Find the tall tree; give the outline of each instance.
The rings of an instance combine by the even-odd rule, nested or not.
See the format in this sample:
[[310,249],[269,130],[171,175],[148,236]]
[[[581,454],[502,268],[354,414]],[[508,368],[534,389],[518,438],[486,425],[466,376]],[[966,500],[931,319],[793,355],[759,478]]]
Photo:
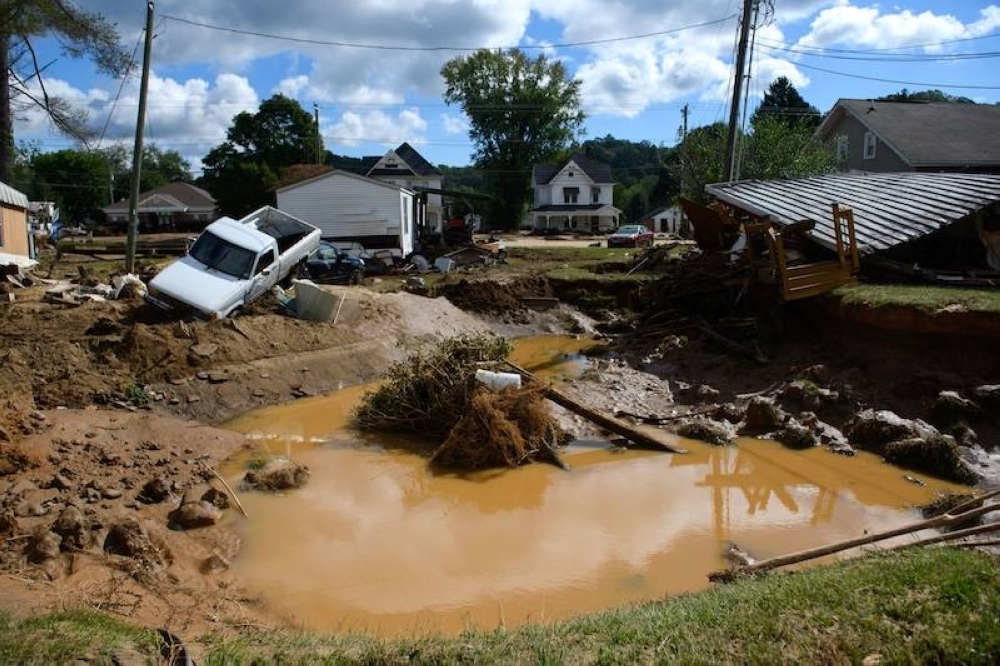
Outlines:
[[54,37],[61,45],[63,55],[75,58],[90,58],[100,71],[117,77],[125,74],[130,62],[127,54],[119,44],[116,27],[99,14],[80,9],[73,0],[0,0],[0,73],[0,145],[0,180],[8,181],[11,177],[14,156],[13,117],[15,113],[33,107],[41,107],[59,131],[82,141],[90,136],[85,110],[75,108],[66,99],[50,94],[46,86],[44,73],[49,64],[40,61],[34,45],[37,38]]
[[460,106],[470,121],[469,135],[476,147],[473,157],[477,166],[489,173],[496,204],[489,223],[495,228],[513,228],[521,222],[529,195],[531,169],[534,164],[545,161],[570,144],[579,133],[585,116],[580,109],[580,82],[570,78],[561,62],[548,60],[544,54],[533,59],[516,48],[505,52],[484,49],[467,56],[460,56],[448,61],[441,70],[446,85],[445,102]]
[[[190,164],[176,150],[164,150],[155,144],[148,144],[143,151],[140,185],[140,191],[146,191],[173,182],[192,182]],[[122,144],[115,144],[102,151],[108,161],[113,183],[113,198],[115,201],[128,197],[130,188],[132,150]]]
[[817,138],[812,127],[802,123],[786,123],[781,117],[765,115],[756,119],[753,125],[753,133],[746,138],[740,173],[741,178],[769,179],[802,177],[832,172],[836,165],[835,151]]
[[939,102],[952,103],[975,104],[975,101],[967,97],[961,96],[954,96],[937,89],[932,89],[921,91],[910,92],[904,87],[900,92],[894,93],[878,98],[878,101],[909,102]]
[[781,76],[772,82],[765,93],[761,103],[755,111],[751,119],[751,123],[755,123],[760,119],[767,116],[775,117],[788,127],[797,126],[804,126],[811,129],[817,127],[821,120],[821,114],[818,109],[806,101],[787,77]]
[[240,216],[272,201],[274,187],[285,168],[295,164],[311,163],[315,160],[317,128],[313,116],[304,110],[298,102],[279,93],[262,102],[257,113],[243,112],[234,117],[233,122],[227,133],[227,141],[211,150],[203,160],[204,170],[200,183],[216,198],[221,210],[229,214]]
[[107,204],[110,181],[109,163],[106,156],[98,152],[65,149],[60,151],[37,154],[32,161],[33,180],[28,192],[32,199],[55,201],[60,205],[63,221],[73,223],[86,221],[102,206]]

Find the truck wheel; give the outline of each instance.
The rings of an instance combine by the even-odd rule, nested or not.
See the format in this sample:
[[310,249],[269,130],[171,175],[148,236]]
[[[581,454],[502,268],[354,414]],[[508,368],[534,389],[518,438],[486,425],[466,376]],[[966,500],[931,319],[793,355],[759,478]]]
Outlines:
[[351,272],[349,279],[349,284],[354,285],[360,284],[363,274],[360,269],[356,269]]

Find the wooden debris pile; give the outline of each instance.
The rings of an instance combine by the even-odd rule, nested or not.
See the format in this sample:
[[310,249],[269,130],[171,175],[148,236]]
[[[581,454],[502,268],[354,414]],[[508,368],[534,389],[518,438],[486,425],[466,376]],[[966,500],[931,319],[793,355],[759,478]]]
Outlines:
[[466,335],[444,340],[435,347],[414,353],[407,360],[392,366],[384,383],[365,396],[354,415],[360,428],[410,433],[434,444],[429,456],[434,463],[453,468],[478,469],[502,466],[513,467],[535,461],[559,463],[556,449],[566,441],[566,435],[548,411],[543,391],[538,388],[507,388],[494,393],[476,382],[475,374],[478,369],[505,370],[504,360],[510,351],[508,340],[494,335]]

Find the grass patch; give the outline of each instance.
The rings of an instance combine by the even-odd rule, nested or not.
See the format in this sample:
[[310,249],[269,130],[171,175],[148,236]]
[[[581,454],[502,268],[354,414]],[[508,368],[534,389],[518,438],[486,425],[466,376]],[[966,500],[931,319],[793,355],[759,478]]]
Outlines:
[[973,289],[935,286],[862,284],[842,286],[833,292],[846,305],[864,305],[875,308],[887,306],[911,307],[928,312],[936,312],[949,306],[960,306],[967,311],[1000,313],[1000,289]]
[[628,259],[636,250],[632,248],[581,247],[507,247],[507,258],[537,262],[560,262],[565,263],[588,262],[623,261]]
[[[949,548],[929,548],[879,554],[793,575],[775,575],[713,588],[704,592],[548,625],[532,625],[508,631],[471,631],[454,638],[427,636],[386,641],[368,636],[330,636],[287,631],[253,632],[229,638],[217,634],[200,638],[208,664],[251,663],[612,663],[860,663],[868,656],[879,655],[882,663],[996,663],[1000,655],[1000,580],[997,559],[983,553]],[[126,644],[148,646],[149,634],[92,613],[54,615],[22,622],[0,621],[0,662],[60,662],[83,651]]]
[[0,664],[52,664],[75,663],[80,659],[100,663],[112,663],[115,655],[130,651],[136,651],[148,657],[158,654],[159,638],[155,632],[127,624],[110,616],[87,610],[68,610],[24,620],[14,620],[0,613]]
[[645,283],[658,277],[647,273],[635,273],[631,275],[623,273],[596,273],[581,267],[561,267],[546,272],[546,276],[551,280],[571,282],[586,281],[606,283]]

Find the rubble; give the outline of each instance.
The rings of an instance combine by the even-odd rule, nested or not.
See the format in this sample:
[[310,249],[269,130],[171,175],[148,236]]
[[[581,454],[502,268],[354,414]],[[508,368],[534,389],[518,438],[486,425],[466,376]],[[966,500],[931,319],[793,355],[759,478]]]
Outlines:
[[935,428],[924,421],[904,419],[891,411],[867,409],[855,415],[843,428],[844,434],[852,445],[882,455],[887,444],[901,440],[932,437],[939,434]]
[[168,525],[171,529],[184,530],[214,526],[222,517],[222,511],[212,504],[200,499],[192,500],[185,497],[179,507],[168,513]]
[[266,462],[260,469],[246,471],[242,484],[249,489],[271,491],[278,491],[298,488],[304,485],[309,477],[309,468],[291,460],[283,458],[277,458]]
[[754,396],[748,401],[744,415],[743,424],[740,431],[749,434],[761,434],[769,432],[781,427],[787,418],[787,414],[771,399],[761,396]]
[[728,445],[736,438],[736,432],[732,424],[726,421],[717,421],[710,419],[694,419],[681,424],[676,428],[677,435],[717,445]]
[[947,427],[965,419],[976,417],[980,410],[973,401],[962,397],[955,391],[941,391],[931,406],[931,418],[934,424],[940,427]]
[[806,449],[814,447],[818,445],[819,441],[813,430],[793,419],[789,419],[783,426],[772,435],[773,439],[787,447],[793,449]]
[[924,437],[909,438],[891,442],[885,446],[883,455],[888,462],[915,470],[920,471],[948,480],[972,486],[979,482],[980,476],[961,456],[956,442],[951,436],[935,434]]

